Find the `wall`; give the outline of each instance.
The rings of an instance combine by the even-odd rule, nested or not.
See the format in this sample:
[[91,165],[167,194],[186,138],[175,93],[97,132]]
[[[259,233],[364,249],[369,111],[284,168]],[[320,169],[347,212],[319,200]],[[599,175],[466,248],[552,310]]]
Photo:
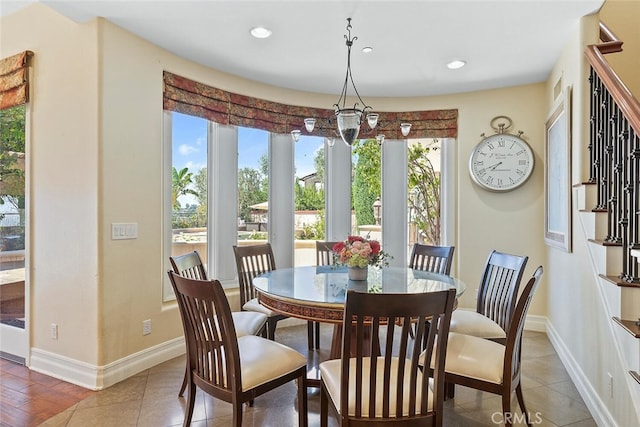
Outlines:
[[[48,61],[42,69],[37,64],[58,49],[78,53],[89,49],[91,60],[83,58],[72,80],[79,88],[70,102],[52,99],[62,88],[42,88],[34,94],[33,108],[47,108],[46,119],[34,115],[32,198],[38,208],[46,200],[46,209],[34,209],[35,222],[33,264],[37,266],[32,282],[32,292],[38,296],[32,306],[34,331],[47,330],[49,322],[61,323],[60,340],[54,345],[40,332],[34,333],[33,348],[69,357],[73,363],[103,372],[159,351],[169,344],[177,346],[182,333],[175,303],[162,304],[160,287],[169,263],[162,257],[162,70],[166,70],[222,89],[284,103],[325,108],[335,102],[335,96],[302,93],[270,87],[205,68],[168,53],[101,19],[80,25],[65,20],[41,5],[32,6],[3,19],[3,44],[8,35],[17,50],[28,48],[35,51],[36,72],[49,79],[59,79],[73,61]],[[457,108],[459,112],[459,132],[456,150],[458,179],[455,194],[459,214],[455,217],[456,245],[455,273],[470,286],[460,306],[474,307],[475,287],[490,249],[529,255],[528,276],[544,261],[545,248],[542,242],[543,126],[545,115],[545,83],[524,86],[446,96],[397,99],[373,98],[367,101],[381,111],[423,110]],[[521,129],[536,154],[536,166],[532,177],[522,188],[504,195],[478,190],[467,173],[468,158],[481,133],[491,134],[490,119],[505,114],[513,119],[513,133]],[[137,222],[138,238],[134,240],[110,240],[110,224],[114,222]],[[543,317],[546,312],[544,283],[537,293],[530,314]],[[24,31],[18,24],[46,19],[50,23],[29,30],[34,43],[22,43]],[[141,322],[152,318],[153,334],[142,337]],[[57,31],[70,36],[60,41],[49,35]],[[55,145],[42,137],[50,133],[56,134]],[[67,166],[70,158],[74,159],[72,169]]]
[[613,32],[619,39],[623,41],[623,52],[606,55],[606,59],[610,64],[636,98],[640,97],[640,73],[637,72],[640,68],[640,26],[637,25],[637,18],[640,17],[640,0],[607,0],[601,9],[600,14],[600,18]]
[[[80,361],[93,366],[99,363],[99,337],[96,332],[99,316],[99,288],[101,280],[99,272],[98,222],[100,213],[98,197],[98,64],[97,27],[94,22],[80,26],[40,4],[34,5],[2,19],[0,27],[0,55],[4,57],[25,50],[33,50],[31,95],[33,101],[28,106],[28,171],[27,183],[29,218],[31,230],[28,246],[30,251],[29,265],[31,305],[28,325],[31,335],[32,359],[51,354],[61,364],[67,360]],[[50,323],[59,324],[58,340],[50,339]]]
[[[638,421],[626,384],[628,375],[622,368],[616,352],[617,345],[613,338],[612,323],[603,303],[601,285],[590,259],[589,243],[586,239],[574,197],[573,208],[573,253],[567,253],[550,247],[546,248],[546,258],[544,262],[548,296],[547,302],[548,334],[551,340],[599,425],[637,425]],[[588,65],[584,57],[585,45],[596,43],[598,35],[598,16],[584,17],[556,64],[547,81],[545,92],[545,109],[549,114],[553,109],[553,86],[562,78],[563,87],[573,86],[572,138],[572,183],[578,184],[587,180],[588,172],[587,164],[589,132],[589,106]],[[614,398],[609,397],[607,373],[613,374]]]

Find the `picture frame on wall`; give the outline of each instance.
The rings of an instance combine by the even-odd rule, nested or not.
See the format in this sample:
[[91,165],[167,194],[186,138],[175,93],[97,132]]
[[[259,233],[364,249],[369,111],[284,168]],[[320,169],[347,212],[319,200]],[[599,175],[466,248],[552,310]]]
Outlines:
[[572,251],[572,229],[571,208],[572,204],[571,173],[571,87],[567,87],[554,105],[551,113],[545,123],[545,213],[544,240],[547,245],[568,252]]

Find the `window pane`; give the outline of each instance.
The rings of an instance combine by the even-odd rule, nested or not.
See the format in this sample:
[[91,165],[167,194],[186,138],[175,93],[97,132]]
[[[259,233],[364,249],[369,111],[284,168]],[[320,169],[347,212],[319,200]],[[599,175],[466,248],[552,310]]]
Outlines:
[[0,304],[0,320],[2,324],[22,329],[25,329],[25,232],[26,228],[25,215],[25,132],[26,106],[20,106],[0,111],[0,271],[0,285],[2,289],[2,304]]
[[263,243],[268,240],[267,226],[268,204],[268,182],[269,160],[268,156],[269,140],[269,133],[265,131],[256,129],[239,127],[238,132],[238,245],[249,245]]
[[381,197],[381,147],[375,139],[359,140],[353,145],[352,153],[354,169],[353,173],[352,200],[355,221],[352,220],[352,233],[380,241],[382,237],[380,222],[381,218],[378,213],[374,214],[374,203]]
[[207,249],[207,120],[178,113],[172,113],[172,256],[198,251],[204,263],[208,263]]
[[434,245],[440,245],[441,227],[440,213],[441,199],[440,193],[441,159],[441,143],[436,139],[416,140],[409,140],[408,153],[408,169],[409,173],[408,182],[409,230],[408,234],[409,254],[414,243],[420,243]]
[[324,240],[325,232],[325,218],[324,214],[325,202],[324,182],[325,164],[324,137],[301,136],[299,141],[295,143],[295,232],[295,250],[294,254],[296,266],[316,265],[315,246],[315,240]]

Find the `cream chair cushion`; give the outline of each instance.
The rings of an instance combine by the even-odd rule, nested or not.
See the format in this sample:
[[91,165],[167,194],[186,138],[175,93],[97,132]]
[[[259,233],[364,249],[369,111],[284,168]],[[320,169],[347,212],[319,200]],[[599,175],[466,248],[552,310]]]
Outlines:
[[243,305],[243,310],[263,313],[269,317],[279,314],[269,309],[262,305],[258,302],[257,297],[253,299],[248,301]]
[[236,335],[239,337],[247,335],[256,335],[259,330],[263,327],[267,320],[267,316],[266,314],[253,311],[243,311],[239,312],[232,312],[233,321],[236,331]]
[[[503,369],[505,346],[501,344],[485,339],[463,334],[453,333],[449,333],[448,340],[445,364],[445,372],[497,384],[501,384],[503,379]],[[424,366],[424,352],[419,361],[420,366]],[[431,364],[433,368],[433,360]]]
[[489,318],[475,311],[465,310],[455,310],[452,314],[450,328],[450,332],[465,334],[487,339],[506,338],[506,333],[498,324]]
[[[323,362],[319,365],[321,377],[326,386],[329,395],[339,412],[340,408],[341,359],[336,359]],[[394,380],[398,375],[393,373],[398,371],[398,358],[392,358],[390,390],[383,390],[384,378],[384,372],[383,359],[378,360],[377,369],[376,382],[377,380],[376,393],[380,395],[376,399],[376,417],[382,417],[382,395],[387,394],[391,396],[395,396],[397,388]],[[355,416],[355,379],[356,359],[351,358],[350,361],[350,371],[349,390],[354,392],[350,394],[349,403],[349,416]],[[369,410],[369,397],[370,387],[363,384],[362,409],[363,416],[366,417]],[[363,358],[363,381],[368,381],[371,358]],[[410,377],[410,366],[405,366],[404,382],[405,390],[408,390]],[[416,396],[416,410],[419,410],[422,399],[420,389],[418,389]],[[433,394],[429,393],[427,405],[427,409],[431,410],[433,406]],[[395,414],[395,397],[390,398],[390,412]],[[404,400],[403,416],[408,416],[408,399]],[[421,384],[422,378],[420,370],[418,370],[418,374],[417,385]],[[429,384],[430,390],[434,389],[431,378]]]
[[307,360],[305,356],[289,347],[279,343],[254,335],[248,335],[238,338],[238,343],[242,381],[242,387],[243,391],[252,389],[273,379],[287,374],[294,371],[307,364]]

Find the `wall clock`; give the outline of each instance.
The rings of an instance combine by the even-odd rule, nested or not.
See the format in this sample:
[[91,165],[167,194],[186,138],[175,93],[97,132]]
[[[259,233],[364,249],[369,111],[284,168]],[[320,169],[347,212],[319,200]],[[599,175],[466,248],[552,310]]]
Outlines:
[[[483,189],[496,192],[504,192],[513,190],[523,185],[532,174],[534,166],[534,154],[532,149],[521,137],[523,132],[519,131],[517,136],[506,132],[512,125],[511,119],[506,116],[497,116],[491,120],[490,125],[498,133],[487,137],[482,133],[482,140],[474,147],[469,160],[469,170],[472,180]],[[505,119],[507,123],[498,121]]]

